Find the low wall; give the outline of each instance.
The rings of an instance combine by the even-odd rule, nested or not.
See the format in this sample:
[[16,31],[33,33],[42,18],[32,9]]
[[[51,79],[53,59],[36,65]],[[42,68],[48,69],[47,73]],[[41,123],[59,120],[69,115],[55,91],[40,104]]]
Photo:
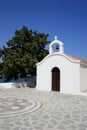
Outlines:
[[21,82],[15,83],[17,82],[12,82],[10,83],[0,83],[0,88],[20,88],[24,87],[22,88],[28,87],[32,88],[35,87],[35,84],[34,84],[30,82]]
[[13,88],[13,86],[14,88],[13,83],[0,83],[0,88]]

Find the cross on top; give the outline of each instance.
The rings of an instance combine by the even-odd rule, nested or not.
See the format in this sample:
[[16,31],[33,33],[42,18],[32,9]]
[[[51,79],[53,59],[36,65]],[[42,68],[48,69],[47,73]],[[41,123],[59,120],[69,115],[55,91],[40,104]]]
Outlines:
[[56,41],[58,37],[56,36],[54,38]]

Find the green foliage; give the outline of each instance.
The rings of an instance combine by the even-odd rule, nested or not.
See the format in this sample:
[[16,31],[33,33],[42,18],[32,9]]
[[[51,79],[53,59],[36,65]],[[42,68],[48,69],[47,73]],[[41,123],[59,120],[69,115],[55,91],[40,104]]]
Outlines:
[[12,39],[7,42],[7,47],[3,47],[3,49],[0,49],[0,54],[2,61],[0,64],[0,67],[2,67],[2,71],[0,71],[0,74],[4,76],[7,80],[12,79],[12,78],[17,79],[19,76],[23,78],[23,77],[27,77],[27,75],[31,75],[32,76],[36,74],[36,63],[37,63],[43,59],[48,53],[47,49],[46,51],[45,49],[45,45],[49,43],[48,39],[47,41],[48,35],[49,34],[39,33],[35,31],[29,30],[28,29],[26,26],[23,26],[21,30],[17,30],[15,31],[15,35]]

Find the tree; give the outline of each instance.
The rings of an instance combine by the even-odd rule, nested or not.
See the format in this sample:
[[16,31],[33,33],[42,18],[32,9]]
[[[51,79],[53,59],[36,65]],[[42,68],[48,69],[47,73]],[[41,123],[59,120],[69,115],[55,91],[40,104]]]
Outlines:
[[29,75],[34,76],[32,75],[36,75],[36,63],[37,63],[43,59],[48,53],[49,52],[45,49],[45,45],[49,43],[49,41],[47,39],[49,35],[48,34],[40,33],[39,33],[35,31],[30,30],[25,26],[23,26],[21,30],[17,30],[15,31],[15,35],[12,39],[7,42],[7,47],[3,46],[3,49],[0,50],[1,60],[2,58],[1,68],[3,64],[3,76],[8,80],[13,78],[16,79],[20,76],[21,78],[26,77]]

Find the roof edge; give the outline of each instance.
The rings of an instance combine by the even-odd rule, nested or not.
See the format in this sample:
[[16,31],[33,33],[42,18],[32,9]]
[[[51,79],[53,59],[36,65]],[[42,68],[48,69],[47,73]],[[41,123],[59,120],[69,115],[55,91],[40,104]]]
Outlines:
[[[70,55],[64,54],[64,53],[61,54],[61,53],[56,52],[52,54],[48,54],[42,61],[39,62],[39,63],[36,63],[37,66],[43,63],[47,59],[50,57],[56,55],[62,56],[68,59],[70,61],[75,63],[80,63],[82,61],[78,58],[77,59],[74,59],[74,58],[70,58],[74,56],[69,56]],[[76,58],[76,57],[75,58]]]

